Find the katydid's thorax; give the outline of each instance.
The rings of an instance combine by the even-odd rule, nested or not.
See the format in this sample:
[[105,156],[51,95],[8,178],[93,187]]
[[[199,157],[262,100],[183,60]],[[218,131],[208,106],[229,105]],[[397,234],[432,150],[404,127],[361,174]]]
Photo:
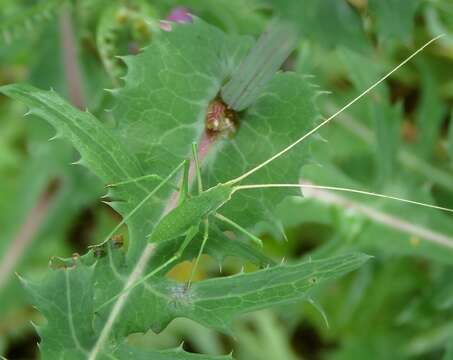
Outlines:
[[154,228],[149,237],[149,242],[158,242],[167,241],[184,235],[190,227],[198,225],[205,216],[209,215],[218,209],[231,198],[233,191],[233,186],[229,184],[219,184],[195,196],[189,197],[183,202],[163,217]]
[[198,195],[189,200],[198,206],[203,207],[207,209],[207,213],[217,210],[219,208],[225,203],[230,200],[233,192],[233,186],[229,184],[219,184],[213,187],[212,187]]

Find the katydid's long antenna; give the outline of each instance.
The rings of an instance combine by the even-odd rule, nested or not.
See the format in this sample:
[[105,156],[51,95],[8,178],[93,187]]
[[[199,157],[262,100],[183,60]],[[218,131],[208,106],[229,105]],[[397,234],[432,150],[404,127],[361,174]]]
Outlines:
[[348,108],[371,91],[408,62],[419,53],[432,43],[436,41],[442,37],[446,34],[441,34],[432,39],[426,43],[403,61],[389,72],[377,81],[367,89],[336,112],[318,125],[293,143],[288,146],[262,163],[247,172],[239,177],[228,182],[229,184],[233,184],[238,182],[246,178],[254,173],[274,160],[278,158],[284,154],[311,135],[327,124],[338,115]]
[[328,190],[346,192],[353,193],[370,196],[394,200],[402,202],[429,208],[440,210],[453,213],[453,209],[443,207],[424,203],[406,199],[382,194],[354,189],[348,188],[329,186],[306,184],[261,184],[247,185],[237,186],[233,189],[236,191],[248,189],[273,188],[300,188]]

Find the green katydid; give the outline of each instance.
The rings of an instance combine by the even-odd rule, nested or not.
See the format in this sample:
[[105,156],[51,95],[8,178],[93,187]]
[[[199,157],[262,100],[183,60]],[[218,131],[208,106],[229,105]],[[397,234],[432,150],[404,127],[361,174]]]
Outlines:
[[[265,161],[249,170],[240,176],[224,183],[220,183],[204,191],[201,180],[201,172],[197,154],[197,148],[195,143],[192,148],[198,188],[198,193],[194,196],[189,196],[189,161],[183,162],[148,195],[132,212],[136,211],[155,192],[170,181],[179,169],[184,165],[184,172],[178,205],[161,218],[149,235],[149,242],[158,244],[158,243],[185,236],[183,241],[177,253],[166,262],[146,275],[139,281],[124,289],[118,294],[102,305],[99,309],[110,303],[117,298],[156,274],[180,258],[183,251],[198,232],[199,227],[203,222],[203,239],[188,284],[190,284],[209,235],[209,216],[222,221],[250,237],[255,242],[261,245],[261,240],[231,220],[218,213],[219,209],[232,198],[235,192],[250,189],[284,187],[292,187],[316,189],[323,189],[347,192],[389,199],[444,211],[453,212],[453,209],[428,204],[392,196],[353,189],[309,184],[265,184],[239,185],[240,182],[273,161],[277,159],[324,126],[372,90],[424,49],[443,35],[439,35],[429,41],[363,92],[317,126],[289,145]],[[134,179],[128,180],[112,186],[143,180],[149,177],[156,177],[154,174]],[[127,220],[128,216],[118,225],[120,226]]]

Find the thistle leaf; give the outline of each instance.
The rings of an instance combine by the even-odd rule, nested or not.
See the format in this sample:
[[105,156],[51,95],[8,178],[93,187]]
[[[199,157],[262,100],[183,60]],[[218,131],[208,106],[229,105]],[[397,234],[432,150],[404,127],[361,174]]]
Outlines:
[[[145,332],[150,329],[158,332],[164,329],[168,323],[177,317],[186,317],[223,332],[229,333],[232,320],[245,313],[273,306],[303,300],[312,289],[330,280],[334,279],[358,268],[369,259],[367,255],[356,253],[321,260],[305,261],[300,263],[279,265],[252,273],[242,273],[227,277],[196,282],[189,290],[185,285],[160,277],[155,277],[134,289],[128,294],[127,311],[122,312],[114,324],[111,335],[99,353],[115,356],[117,352],[122,353],[139,351],[126,346],[123,342],[127,335],[134,332]],[[44,358],[55,358],[62,357],[70,359],[85,356],[92,351],[110,313],[108,308],[97,310],[100,305],[123,288],[129,271],[122,250],[110,247],[105,257],[97,258],[91,253],[79,259],[70,259],[62,263],[62,268],[51,271],[41,283],[37,284],[22,280],[34,303],[47,319],[47,325],[36,328],[42,338],[41,349]],[[153,352],[157,358],[167,359],[165,355],[173,352]],[[192,359],[181,355],[181,359]],[[211,357],[198,357],[203,360]]]

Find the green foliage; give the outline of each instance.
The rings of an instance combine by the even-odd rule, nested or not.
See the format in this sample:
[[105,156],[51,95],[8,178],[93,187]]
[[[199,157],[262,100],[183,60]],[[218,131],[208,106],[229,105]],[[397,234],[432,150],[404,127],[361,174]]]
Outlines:
[[[87,166],[106,184],[115,183],[136,178],[152,171],[158,174],[168,173],[188,152],[189,146],[202,133],[204,123],[199,121],[209,102],[219,91],[221,85],[238,63],[251,42],[237,37],[228,37],[199,21],[186,30],[183,24],[168,34],[162,34],[146,51],[134,58],[125,59],[129,68],[125,86],[117,95],[118,103],[113,114],[117,120],[117,127],[111,131],[88,112],[80,112],[52,91],[42,91],[30,86],[10,85],[1,88],[2,92],[26,103],[30,108],[30,113],[45,119],[57,129],[56,139],[62,137],[71,141],[81,154],[80,164]],[[228,164],[232,156],[223,159],[220,153],[216,156],[215,165],[207,166],[216,182],[223,177],[241,174],[249,165],[256,165],[311,127],[316,113],[313,102],[315,93],[302,77],[291,75],[277,75],[263,91],[264,95],[247,112],[244,118],[254,133],[262,133],[264,139],[273,125],[272,140],[275,148],[263,148],[259,153],[250,141],[252,133],[243,130],[232,145],[240,157],[248,159],[246,163]],[[133,266],[143,249],[146,237],[162,210],[163,199],[156,196],[130,218],[129,264],[124,277],[133,272]],[[112,189],[108,196],[116,202],[111,205],[124,216],[128,216],[153,188],[151,184],[134,181]],[[146,331],[149,327],[160,330],[176,315],[190,317],[206,325],[226,331],[225,321],[218,323],[205,320],[207,310],[215,312],[215,301],[211,305],[208,299],[201,298],[199,303],[206,303],[207,309],[180,309],[173,317],[171,312],[155,311],[165,316],[164,321],[153,317],[153,323],[140,326],[140,331]],[[264,193],[256,199],[245,196],[241,206],[247,203],[248,212],[246,227],[252,225],[260,215],[271,212],[277,195]],[[270,166],[267,177],[261,177],[261,181],[298,180],[298,167],[290,166],[301,154],[285,158],[289,172],[283,172],[281,166]],[[278,299],[278,303],[299,298],[290,292],[283,292]],[[198,284],[194,286],[192,291],[207,291],[223,281],[217,281],[200,290]],[[262,305],[254,305],[251,309],[272,305],[265,300],[273,297],[264,293]],[[113,296],[122,289],[119,285],[114,292],[100,291],[104,295]],[[290,268],[282,267],[282,275],[291,273]],[[300,128],[299,132],[288,135],[289,131],[295,127]],[[127,319],[121,322],[137,330]],[[160,287],[166,288],[170,286],[165,279]],[[217,170],[225,167],[229,169],[227,174]],[[227,213],[231,211],[235,218],[239,212],[226,209]],[[143,137],[143,142],[136,141],[139,133]],[[228,147],[223,146],[223,153],[231,152]],[[113,279],[108,279],[107,283],[111,288]],[[197,49],[187,44],[200,44]],[[89,323],[84,318],[76,323]],[[282,284],[290,281],[282,277]],[[161,306],[167,307],[168,298]],[[232,49],[224,48],[230,42]],[[225,284],[219,289],[223,290],[229,286]],[[283,120],[276,124],[277,116]],[[171,253],[166,253],[164,259],[170,257]],[[50,336],[43,332],[43,339]],[[299,119],[305,119],[303,127]],[[250,310],[245,306],[241,312]],[[51,286],[57,286],[54,279]],[[218,50],[212,44],[218,44]],[[270,270],[262,270],[267,274]]]
[[310,0],[302,2],[287,0],[262,0],[272,5],[279,13],[283,17],[291,21],[299,27],[302,35],[316,42],[327,48],[333,48],[339,46],[344,46],[361,52],[369,50],[369,45],[367,41],[361,20],[354,10],[348,5],[346,1],[326,0],[324,1]]
[[[319,185],[350,187],[451,208],[453,204],[453,131],[451,126],[453,30],[453,9],[448,1],[340,0],[258,0],[18,1],[2,2],[0,60],[0,115],[0,358],[33,358],[37,354],[13,354],[36,333],[42,359],[301,359],[391,359],[451,358],[453,303],[451,275],[453,244],[451,215],[437,211],[360,195],[323,190],[270,188],[238,190],[218,211],[239,225],[219,221],[211,193],[203,192],[207,204],[197,204],[193,168],[190,172],[190,191],[168,229],[156,231],[167,224],[164,216],[177,206],[183,175],[174,169],[191,155],[192,143],[198,143],[204,190],[237,178],[291,144],[359,94],[431,36],[448,33],[316,134],[241,181],[240,185],[309,182]],[[209,215],[208,239],[190,287],[188,281],[202,244],[205,213]],[[160,22],[182,5],[193,14],[192,21]],[[208,127],[214,104],[219,105],[226,130]],[[247,231],[261,238],[264,248],[258,248],[244,235]],[[199,230],[177,258],[180,246],[193,229]],[[75,98],[85,99],[87,111],[74,108]],[[195,203],[196,209],[186,216],[180,215]]]
[[382,1],[378,0],[371,0],[369,3],[369,8],[370,14],[376,22],[376,27],[380,41],[398,41],[408,43],[411,39],[413,31],[413,26],[415,13],[421,1],[418,0],[411,0],[402,2],[397,0],[386,0]]
[[[182,316],[190,318],[206,326],[229,333],[232,320],[239,315],[271,306],[295,301],[306,298],[308,291],[330,279],[338,277],[357,268],[367,260],[368,256],[357,254],[351,254],[323,260],[315,260],[293,265],[283,264],[251,273],[244,273],[224,278],[207,280],[196,283],[188,290],[186,285],[156,277],[139,288],[133,290],[129,296],[127,308],[119,317],[114,327],[111,342],[102,349],[101,353],[116,355],[115,349],[120,347],[120,353],[127,350],[121,348],[126,336],[133,332],[145,332],[150,328],[158,332],[164,329],[173,318]],[[107,308],[97,310],[99,306],[122,289],[130,271],[125,262],[124,254],[121,250],[109,248],[106,255],[97,260],[93,253],[87,255],[82,259],[69,259],[64,265],[64,269],[51,270],[50,274],[39,285],[22,280],[26,288],[38,308],[48,320],[48,325],[37,328],[43,341],[41,347],[43,356],[51,358],[65,357],[70,359],[89,354],[106,324],[111,309]]]
[[41,22],[52,17],[57,10],[67,1],[63,0],[54,0],[38,2],[29,8],[26,4],[17,4],[18,2],[7,0],[2,3],[3,17],[1,17],[0,34],[4,42],[9,43],[16,39],[22,32],[32,32],[34,28],[38,27]]

